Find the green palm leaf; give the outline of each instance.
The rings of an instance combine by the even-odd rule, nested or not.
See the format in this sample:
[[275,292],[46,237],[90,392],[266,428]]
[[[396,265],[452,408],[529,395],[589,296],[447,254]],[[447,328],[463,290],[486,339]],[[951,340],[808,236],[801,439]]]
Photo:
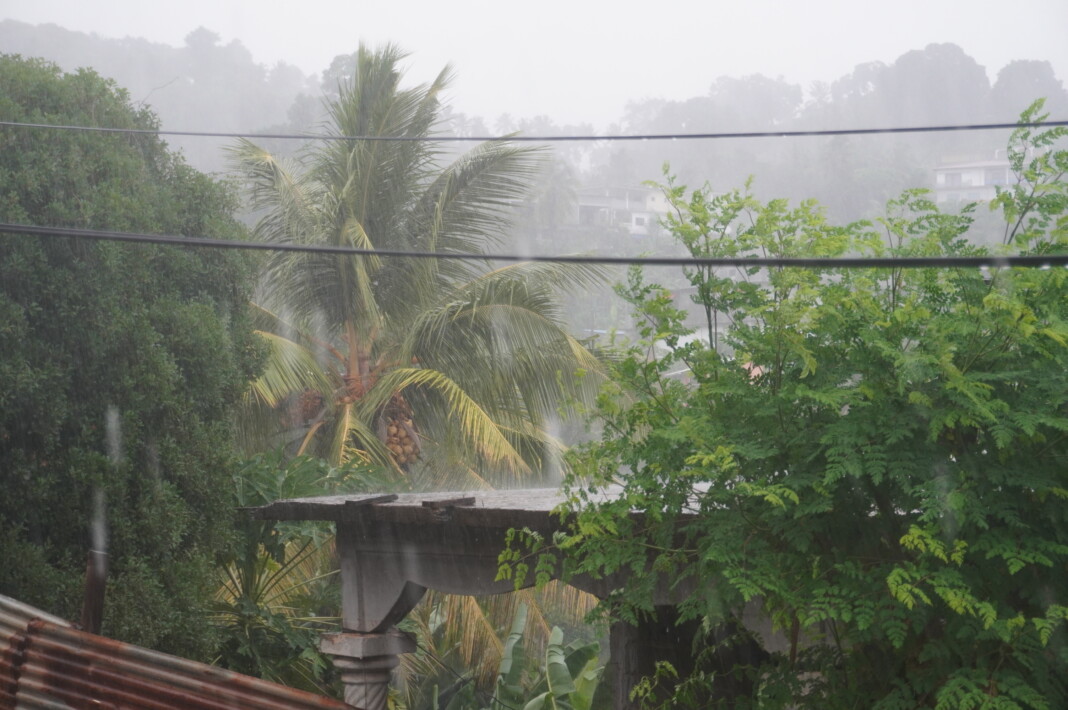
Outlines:
[[383,377],[374,395],[368,396],[362,403],[364,410],[377,410],[385,404],[384,394],[416,388],[439,396],[449,412],[451,420],[472,449],[492,466],[503,466],[514,471],[525,472],[530,468],[494,419],[456,383],[444,374],[435,370],[410,368],[394,368]]
[[250,394],[269,407],[278,407],[287,395],[311,388],[327,395],[338,385],[333,383],[312,352],[299,344],[276,334],[257,330],[258,335],[266,341],[270,348],[267,363],[261,376],[251,384]]

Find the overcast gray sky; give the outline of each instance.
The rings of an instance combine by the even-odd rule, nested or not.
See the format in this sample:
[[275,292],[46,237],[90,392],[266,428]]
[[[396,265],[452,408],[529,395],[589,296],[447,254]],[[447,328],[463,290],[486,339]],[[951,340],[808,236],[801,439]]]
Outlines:
[[1068,79],[1068,0],[736,0],[726,1],[538,0],[534,2],[463,0],[308,0],[280,2],[273,0],[106,0],[0,0],[0,16],[35,24],[48,22],[109,37],[137,36],[178,46],[199,25],[217,32],[225,43],[238,38],[260,63],[289,62],[309,73],[320,73],[336,55],[353,51],[361,40],[373,44],[393,41],[411,52],[409,77],[426,81],[449,61],[458,73],[450,98],[455,109],[492,119],[505,112],[521,118],[546,113],[558,123],[590,122],[599,130],[621,117],[626,100],[649,98],[681,99],[705,93],[715,77],[760,73],[808,86],[814,80],[831,81],[867,60],[890,62],[905,52],[935,42],[957,43],[995,78],[998,70],[1012,59],[1049,59],[1061,80]]

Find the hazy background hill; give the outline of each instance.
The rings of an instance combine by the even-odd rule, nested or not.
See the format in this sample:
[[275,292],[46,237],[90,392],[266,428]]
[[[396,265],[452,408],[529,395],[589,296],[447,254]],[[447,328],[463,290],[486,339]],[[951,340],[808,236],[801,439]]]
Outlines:
[[[318,92],[318,80],[283,62],[269,68],[255,62],[247,49],[238,40],[222,45],[218,35],[202,27],[190,33],[180,48],[131,37],[113,39],[64,29],[54,24],[32,25],[11,20],[0,21],[0,48],[4,52],[49,59],[68,72],[88,66],[127,89],[133,102],[147,104],[157,113],[164,128],[176,130],[229,132],[250,131],[285,122],[287,113],[301,92]],[[224,169],[219,141],[170,137],[168,143],[183,150],[193,165],[209,172]]]
[[[661,180],[665,163],[682,183],[726,192],[753,177],[753,190],[759,198],[818,199],[833,220],[851,221],[880,215],[887,200],[909,187],[935,188],[938,166],[1004,159],[1007,129],[896,135],[546,144],[551,158],[531,202],[524,206],[512,242],[501,247],[531,253],[665,254],[676,248],[657,226],[659,214],[641,191],[644,182]],[[1021,57],[992,72],[955,44],[942,43],[909,50],[893,61],[860,63],[849,73],[805,86],[762,75],[719,76],[715,67],[686,69],[707,72],[707,92],[684,100],[634,99],[609,133],[670,134],[893,127],[1013,122],[1035,98],[1046,97],[1046,109],[1054,119],[1068,119],[1068,93],[1049,62]],[[237,39],[223,45],[218,34],[202,27],[188,34],[180,47],[134,38],[115,39],[68,30],[53,24],[33,25],[6,19],[0,23],[0,51],[45,58],[70,71],[87,65],[127,89],[133,101],[151,106],[166,129],[229,132],[311,132],[322,118],[321,96],[332,93],[351,69],[352,56],[340,55],[317,76],[285,63],[264,67]],[[545,136],[594,133],[591,125],[559,125],[550,116],[472,116],[445,109],[444,135],[477,136],[514,132]],[[606,293],[573,302],[568,314],[578,330],[603,330],[628,323],[626,309]],[[192,165],[208,173],[226,170],[225,139],[169,137],[167,142],[183,151]],[[296,141],[262,141],[276,152],[291,153],[300,148]],[[994,241],[994,222],[980,209],[980,218],[991,222],[989,235],[980,221],[977,240]],[[444,143],[443,152],[467,149],[468,143]],[[663,281],[672,285],[681,275],[665,273]],[[590,86],[590,101],[596,101],[596,86]]]
[[[1043,95],[1054,118],[1068,118],[1068,93],[1048,62],[1020,58],[999,69],[992,83],[986,69],[955,44],[933,44],[905,53],[892,63],[872,62],[859,65],[850,73],[805,87],[767,76],[719,77],[708,67],[708,93],[679,101],[651,99],[632,101],[610,132],[637,133],[685,133],[969,124],[1013,121],[1032,100]],[[1005,145],[1005,132],[989,131],[882,137],[843,137],[790,140],[765,139],[557,145],[556,156],[564,165],[549,174],[558,187],[635,186],[659,176],[666,161],[685,183],[709,182],[716,188],[728,189],[755,175],[759,195],[820,199],[837,218],[854,219],[870,214],[901,188],[932,185],[934,167],[942,162],[984,159]],[[0,23],[0,47],[4,52],[47,58],[68,71],[87,65],[127,89],[133,101],[148,104],[159,116],[164,129],[233,132],[273,130],[311,131],[320,118],[319,97],[345,75],[347,57],[340,56],[318,76],[308,75],[283,62],[270,67],[257,63],[239,40],[222,44],[218,35],[203,26],[186,35],[184,46],[176,47],[131,37],[114,39],[68,30],[53,24],[33,25],[7,19]],[[559,126],[546,116],[471,116],[453,112],[444,131],[464,136],[515,131],[540,135],[593,132],[589,125]],[[226,167],[220,149],[226,141],[172,137],[169,143],[184,150],[192,165],[209,172]],[[563,215],[543,207],[533,212],[559,222]],[[559,205],[562,195],[548,195]]]

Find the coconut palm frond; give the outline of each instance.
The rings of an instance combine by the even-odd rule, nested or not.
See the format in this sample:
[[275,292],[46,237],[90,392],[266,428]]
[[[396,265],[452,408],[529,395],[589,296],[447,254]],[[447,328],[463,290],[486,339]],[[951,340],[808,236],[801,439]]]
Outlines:
[[604,285],[612,270],[598,264],[578,263],[531,262],[525,261],[510,264],[479,274],[456,290],[463,295],[457,297],[476,300],[481,293],[496,286],[499,282],[516,282],[525,284],[528,289],[536,289],[555,294],[562,292],[574,292]]
[[502,466],[518,472],[529,471],[530,467],[522,458],[491,416],[454,381],[442,372],[421,368],[407,368],[397,367],[385,374],[379,381],[373,395],[369,394],[361,403],[364,410],[376,411],[386,404],[388,393],[419,390],[429,399],[436,399],[448,411],[450,424],[455,426],[456,433],[471,449],[492,466]]
[[584,617],[596,603],[596,598],[559,582],[551,582],[542,588],[522,590],[516,593],[477,598],[429,592],[409,618],[412,623],[409,629],[416,634],[423,661],[409,664],[403,671],[409,695],[414,696],[420,681],[446,679],[441,670],[444,666],[459,666],[476,684],[485,689],[491,689],[500,665],[504,648],[503,638],[509,631],[520,607],[526,607],[526,622],[521,640],[527,657],[541,657],[544,653],[553,626],[562,625],[572,627],[581,625]]
[[472,466],[466,464],[458,456],[439,455],[435,447],[427,446],[418,466],[412,468],[411,478],[413,490],[490,490],[494,488],[486,476],[481,474]]
[[503,226],[512,218],[512,206],[527,195],[531,183],[544,163],[544,152],[539,148],[496,142],[478,146],[460,157],[442,171],[424,190],[414,212],[420,227],[419,244],[435,251],[458,253],[478,253],[501,236]]
[[[294,455],[301,456],[309,453],[309,449],[313,446],[317,436],[323,427],[324,422],[320,420],[312,423],[302,434]],[[336,463],[334,460],[332,463]]]
[[378,437],[376,432],[367,424],[365,418],[359,414],[357,404],[347,403],[338,407],[325,447],[320,446],[316,452],[332,463],[337,464],[353,461],[371,462],[389,466],[393,465],[388,451]]
[[[341,309],[337,315],[345,322],[359,324],[359,329],[365,333],[376,332],[381,326],[383,317],[380,310],[380,306],[374,287],[378,274],[382,268],[382,261],[376,256],[349,257],[342,255],[335,257],[338,277],[325,282],[330,285],[337,285]],[[348,220],[339,232],[341,240],[347,245],[363,249],[374,248],[363,225],[354,218]]]
[[[528,174],[534,169],[536,154],[529,149],[496,144],[490,147],[476,150],[444,169],[416,196],[417,202],[407,210],[403,227],[397,230],[395,249],[449,253],[479,254],[500,240],[511,218],[514,206],[522,201]],[[450,290],[453,284],[474,278],[488,267],[488,263],[477,261],[419,259],[415,260],[394,260],[391,264],[392,276],[382,281],[381,300],[395,307],[402,307],[413,302],[410,292],[413,287],[428,290],[436,301],[438,292]]]
[[257,330],[277,335],[293,342],[316,354],[317,358],[330,361],[326,368],[338,367],[344,364],[345,358],[332,344],[315,336],[313,327],[306,323],[299,324],[288,316],[282,316],[257,303],[250,303],[253,327]]
[[[350,218],[339,232],[343,243],[358,249],[373,250],[375,247],[362,223],[354,218]],[[360,263],[367,263],[366,275],[374,275],[382,266],[381,258],[372,255],[359,258]]]
[[[555,415],[562,408],[567,411],[571,402],[591,402],[603,379],[604,371],[600,361],[579,342],[562,330],[525,297],[498,299],[505,302],[451,303],[426,313],[412,326],[398,352],[404,360],[414,359],[423,366],[447,373],[480,402],[490,402],[490,411],[519,410],[538,419]],[[493,359],[494,368],[472,372],[470,361]]]
[[[318,195],[314,193],[315,184],[302,180],[303,173],[295,166],[277,158],[268,151],[246,139],[239,139],[235,145],[227,149],[231,163],[247,183],[250,205],[255,210],[268,209],[275,220],[288,218],[290,227],[303,224],[305,217],[314,213]],[[258,236],[276,241],[295,241],[293,230],[269,230],[261,228]],[[261,221],[261,225],[282,225],[281,221],[271,221],[270,217],[265,221]],[[305,231],[297,229],[297,234]]]
[[455,647],[462,665],[473,673],[477,682],[484,686],[491,684],[500,660],[503,649],[499,626],[475,597],[429,592],[424,603],[435,607],[438,613],[449,622],[443,628],[438,645],[448,648]]
[[338,384],[329,378],[314,354],[304,347],[284,337],[263,331],[257,331],[258,335],[268,343],[270,354],[263,372],[259,378],[252,383],[249,395],[270,407],[278,407],[286,397],[308,390],[313,390],[328,396]]

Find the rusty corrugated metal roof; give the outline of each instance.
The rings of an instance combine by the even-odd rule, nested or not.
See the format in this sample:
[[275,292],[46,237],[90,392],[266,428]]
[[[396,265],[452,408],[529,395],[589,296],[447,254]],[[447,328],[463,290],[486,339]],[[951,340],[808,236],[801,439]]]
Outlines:
[[19,650],[24,641],[30,620],[42,619],[59,626],[70,625],[63,620],[48,614],[40,610],[0,594],[0,708],[14,708]]
[[66,622],[0,594],[0,708],[86,708],[146,710],[182,709],[197,710],[257,710],[324,709],[351,710],[351,706],[336,700],[80,631]]

